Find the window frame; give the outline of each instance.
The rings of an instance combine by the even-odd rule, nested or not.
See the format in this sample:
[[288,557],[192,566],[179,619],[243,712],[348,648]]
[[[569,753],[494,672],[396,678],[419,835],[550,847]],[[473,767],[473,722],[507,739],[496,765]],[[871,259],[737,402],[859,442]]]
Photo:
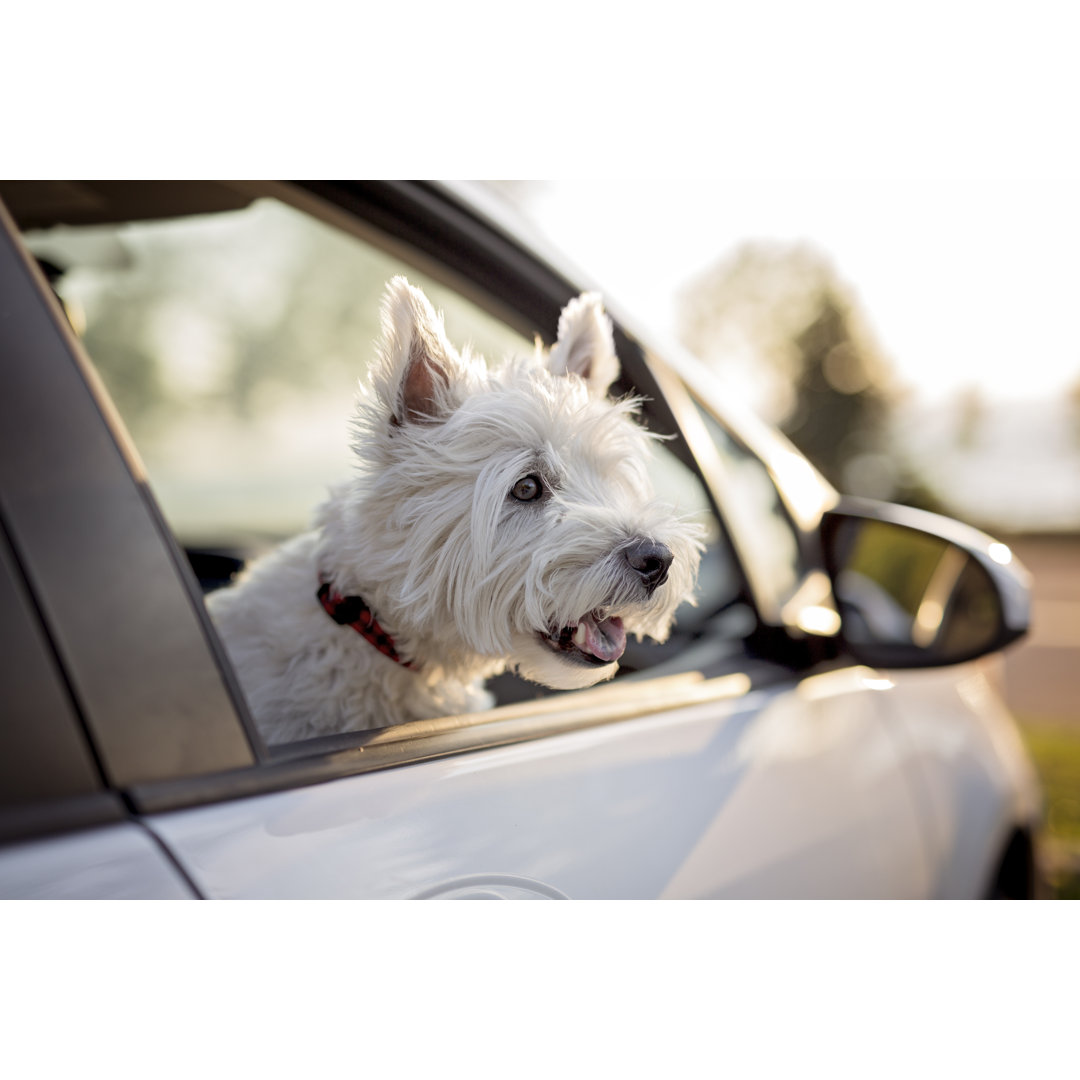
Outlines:
[[[39,309],[34,336],[53,338],[45,347],[61,377],[82,382],[79,419],[58,427],[72,439],[101,443],[103,430],[112,449],[108,481],[129,504],[137,499],[144,532],[140,542],[164,579],[171,576],[168,601],[182,624],[182,649],[204,677],[209,666],[215,676],[187,704],[211,747],[195,761],[177,760],[118,765],[123,739],[103,736],[97,711],[84,701],[84,722],[109,782],[136,812],[148,813],[294,787],[454,753],[534,739],[667,708],[742,695],[761,682],[795,675],[774,662],[760,679],[743,673],[710,679],[642,675],[626,695],[615,685],[577,693],[561,708],[553,697],[525,706],[507,706],[492,712],[326,738],[267,750],[256,733],[234,673],[208,616],[197,584],[148,487],[136,453],[40,271],[18,243],[15,226],[0,203],[0,221],[13,252],[0,252],[9,276],[12,253],[21,261],[25,284],[48,315],[48,336]],[[433,184],[398,182],[280,182],[235,187],[275,197],[401,257],[527,336],[540,327],[554,333],[562,307],[582,289],[545,257],[528,250],[507,231],[448,191]],[[615,314],[615,342],[625,372],[616,394],[632,387],[645,398],[644,420],[653,430],[685,431],[679,396],[690,394],[681,376],[655,360]],[[701,464],[700,448],[687,443],[681,457],[703,481],[734,557],[747,599],[760,622],[767,616],[743,553],[732,539],[717,477]],[[44,602],[57,651],[67,671],[72,665],[70,642],[63,642],[62,608]],[[56,588],[35,571],[26,574],[37,592]],[[161,661],[151,643],[146,651],[151,670]],[[128,732],[145,718],[127,715]],[[85,558],[85,573],[100,572]],[[70,675],[78,697],[80,681]]]
[[0,322],[0,354],[6,357],[0,378],[0,513],[26,589],[42,620],[88,738],[110,788],[122,790],[133,783],[247,766],[255,762],[254,730],[194,579],[150,492],[136,452],[37,265],[23,248],[13,221],[0,204],[0,291],[6,311]]

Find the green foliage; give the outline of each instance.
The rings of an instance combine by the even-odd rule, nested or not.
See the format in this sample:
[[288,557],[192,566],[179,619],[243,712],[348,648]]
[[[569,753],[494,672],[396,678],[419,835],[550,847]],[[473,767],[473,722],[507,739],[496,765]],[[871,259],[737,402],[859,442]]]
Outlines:
[[1046,822],[1049,834],[1055,838],[1080,843],[1080,727],[1074,724],[1026,718],[1021,724],[1025,742],[1035,763],[1044,787],[1046,799]]
[[84,342],[120,411],[137,437],[151,438],[161,424],[212,408],[245,421],[258,411],[260,394],[316,389],[329,372],[351,362],[357,375],[366,367],[368,347],[378,328],[377,300],[385,280],[397,267],[389,260],[358,258],[350,238],[265,202],[247,209],[229,214],[118,228],[115,233],[127,256],[123,264],[106,270],[76,268],[72,280],[65,279],[59,287],[79,302],[87,318]]
[[1042,844],[1044,870],[1051,896],[1058,899],[1080,899],[1080,726],[1062,719],[1031,717],[1019,717],[1020,728],[1039,775],[1045,799],[1045,831]]

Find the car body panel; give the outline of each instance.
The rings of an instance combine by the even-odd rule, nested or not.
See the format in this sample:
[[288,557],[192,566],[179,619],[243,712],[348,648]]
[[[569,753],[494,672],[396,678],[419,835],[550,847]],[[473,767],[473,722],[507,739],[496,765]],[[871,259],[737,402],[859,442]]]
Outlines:
[[1041,822],[1042,802],[1037,777],[1014,722],[996,688],[993,658],[957,668],[886,673],[897,689],[891,721],[902,741],[905,768],[915,788],[917,811],[926,835],[933,874],[931,896],[952,899],[985,895],[1000,855],[1018,827],[1034,833]]
[[508,885],[576,898],[771,896],[925,896],[930,882],[926,856],[890,728],[876,702],[873,673],[857,667],[810,678],[791,689],[757,690],[725,702],[708,702],[585,730],[210,807],[156,815],[149,822],[207,896],[400,898],[449,894],[466,882],[478,889]]
[[88,900],[111,899],[197,899],[197,895],[160,847],[141,825],[128,822],[13,845],[0,849],[0,899],[75,899]]

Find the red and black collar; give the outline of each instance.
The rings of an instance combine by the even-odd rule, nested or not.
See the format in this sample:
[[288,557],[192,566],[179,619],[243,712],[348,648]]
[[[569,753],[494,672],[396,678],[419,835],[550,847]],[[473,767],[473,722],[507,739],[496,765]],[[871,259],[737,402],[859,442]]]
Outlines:
[[407,668],[412,668],[412,662],[403,660],[397,652],[392,638],[381,627],[367,603],[358,595],[343,596],[331,591],[329,582],[323,582],[316,594],[324,609],[337,624],[349,626],[379,650],[383,655]]

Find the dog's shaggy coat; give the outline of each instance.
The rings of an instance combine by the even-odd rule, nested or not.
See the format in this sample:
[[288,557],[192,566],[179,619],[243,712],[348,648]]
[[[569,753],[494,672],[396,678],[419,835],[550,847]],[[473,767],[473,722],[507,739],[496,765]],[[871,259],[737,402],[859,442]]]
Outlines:
[[[610,401],[605,395],[619,373],[610,324],[595,294],[572,300],[560,318],[557,344],[489,371],[480,359],[455,351],[424,294],[396,277],[386,289],[378,358],[361,393],[355,425],[356,475],[332,491],[317,515],[317,528],[272,552],[207,601],[261,733],[271,743],[483,709],[492,703],[482,681],[510,666],[528,679],[557,688],[585,687],[615,674],[627,631],[664,640],[677,605],[691,597],[700,551],[697,528],[654,499],[646,468],[650,437],[637,423],[634,400]],[[389,659],[352,629],[334,622],[315,595],[322,581],[337,595],[363,597],[409,667]]]

